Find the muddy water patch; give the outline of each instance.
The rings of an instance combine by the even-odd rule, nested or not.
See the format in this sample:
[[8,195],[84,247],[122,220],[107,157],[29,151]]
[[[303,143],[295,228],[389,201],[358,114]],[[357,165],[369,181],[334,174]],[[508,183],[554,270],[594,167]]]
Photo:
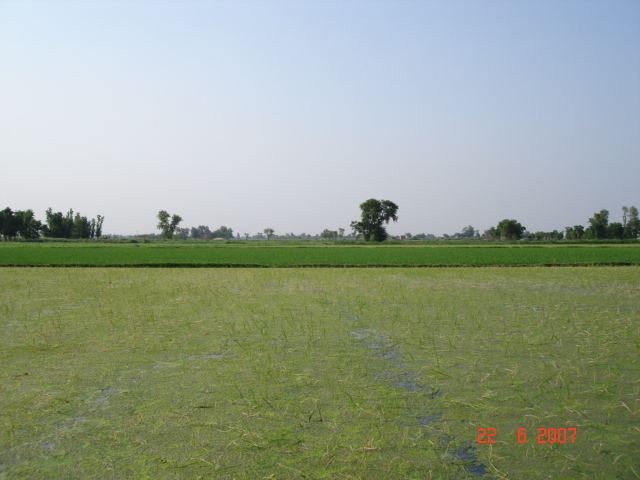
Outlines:
[[[469,441],[467,441],[458,446],[455,450],[455,452],[449,452],[448,457],[449,461],[456,463],[461,463],[467,472],[472,475],[479,476],[484,476],[488,474],[487,467],[478,460],[476,453],[476,447]],[[444,443],[448,444],[449,443],[446,439]]]
[[[370,328],[360,328],[350,332],[353,338],[364,347],[376,351],[372,354],[382,360],[392,368],[375,374],[376,379],[386,382],[397,388],[412,392],[423,392],[432,400],[443,395],[441,390],[419,383],[420,376],[407,370],[408,364],[403,362],[401,349],[391,342],[388,336],[376,334],[375,330]],[[468,474],[476,476],[485,476],[487,472],[487,467],[479,461],[471,442],[466,442],[457,447],[454,453],[449,452],[445,458],[451,463],[462,464]],[[448,422],[443,419],[444,412],[440,413],[429,412],[424,414],[417,414],[413,416],[419,428],[426,428],[434,424]],[[446,446],[452,443],[452,438],[447,434],[441,439]]]
[[388,336],[375,334],[375,330],[369,328],[361,328],[357,330],[350,332],[354,339],[362,344],[366,348],[374,350],[373,356],[389,361],[392,367],[400,370],[398,371],[389,370],[387,371],[379,372],[376,377],[386,382],[391,384],[395,387],[407,390],[411,392],[422,391],[429,392],[430,394],[435,393],[431,387],[418,383],[419,375],[404,371],[402,371],[410,365],[403,361],[401,350],[391,342]]
[[208,355],[194,355],[186,357],[184,357],[188,360],[199,359],[216,359],[228,357],[234,357],[237,355],[229,354],[210,354]]
[[86,422],[86,416],[82,415],[67,420],[58,425],[56,431],[48,435],[45,440],[38,444],[39,447],[52,452],[58,450],[56,448],[61,441],[77,432],[82,432],[85,428],[82,424]]
[[91,396],[89,398],[85,399],[85,403],[89,404],[94,406],[89,410],[95,410],[96,407],[101,406],[106,406],[109,402],[109,397],[115,394],[120,394],[127,393],[127,390],[110,387],[107,388],[99,389],[92,392]]
[[422,426],[424,426],[441,421],[443,416],[442,412],[436,414],[424,416],[417,418],[417,422]]

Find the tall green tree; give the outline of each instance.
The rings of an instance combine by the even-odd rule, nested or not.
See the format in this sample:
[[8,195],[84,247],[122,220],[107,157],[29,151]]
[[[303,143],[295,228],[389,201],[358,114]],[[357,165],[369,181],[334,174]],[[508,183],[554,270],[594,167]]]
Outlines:
[[625,207],[623,207],[623,212],[626,213],[626,221],[623,227],[624,229],[624,238],[637,238],[640,232],[640,222],[638,208],[631,206],[624,212]]
[[624,228],[621,222],[613,222],[608,225],[607,232],[607,238],[614,239],[622,239],[624,236]]
[[[102,230],[103,224],[105,217],[97,214],[96,218],[94,235],[95,233],[95,238],[101,238],[102,234]],[[93,239],[93,234],[92,237]]]
[[390,219],[396,222],[398,218],[397,213],[399,207],[391,201],[385,200],[378,200],[373,198],[364,202],[360,205],[361,213],[361,220],[358,222],[355,221],[351,222],[351,227],[357,236],[362,236],[365,241],[371,241],[382,242],[388,238],[388,234],[384,225],[389,223]]
[[157,216],[158,222],[157,227],[165,238],[170,239],[174,236],[173,235],[182,219],[179,215],[175,215],[171,216],[166,210],[162,210],[158,212]]
[[274,229],[270,228],[266,228],[264,229],[264,233],[267,237],[267,240],[270,240],[274,233]]
[[60,212],[53,212],[50,207],[46,212],[46,225],[44,228],[44,233],[46,237],[55,238],[66,238],[68,239],[72,237],[73,224],[74,224],[73,210],[71,208],[65,216]]
[[91,238],[91,221],[85,216],[81,216],[79,212],[77,212],[74,218],[71,231],[71,238],[82,239]]
[[585,230],[584,226],[580,225],[576,225],[572,227],[566,227],[566,238],[570,240],[578,240],[583,238],[585,234]]
[[514,219],[504,219],[498,223],[497,228],[500,234],[500,237],[510,240],[518,240],[522,238],[522,234],[527,229]]
[[6,241],[15,239],[19,231],[21,220],[16,215],[10,207],[6,207],[5,209],[0,212],[0,234],[4,239]]
[[595,213],[593,217],[589,219],[590,226],[587,231],[587,237],[595,239],[602,239],[607,238],[608,232],[608,220],[609,214],[608,210],[603,209],[599,213]]
[[39,238],[42,228],[42,223],[38,220],[36,220],[34,214],[33,210],[29,209],[22,212],[16,212],[22,217],[19,226],[19,233],[22,238],[29,239],[35,239]]

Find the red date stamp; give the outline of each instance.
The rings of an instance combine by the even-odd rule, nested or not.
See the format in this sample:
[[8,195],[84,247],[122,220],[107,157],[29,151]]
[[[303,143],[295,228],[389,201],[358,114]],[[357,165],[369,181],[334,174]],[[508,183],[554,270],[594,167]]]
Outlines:
[[[538,428],[537,443],[574,443],[577,435],[577,428]],[[477,443],[497,443],[496,437],[498,433],[496,428],[479,428],[478,430]],[[517,441],[520,443],[526,443],[528,440],[526,428],[519,428],[517,432]]]

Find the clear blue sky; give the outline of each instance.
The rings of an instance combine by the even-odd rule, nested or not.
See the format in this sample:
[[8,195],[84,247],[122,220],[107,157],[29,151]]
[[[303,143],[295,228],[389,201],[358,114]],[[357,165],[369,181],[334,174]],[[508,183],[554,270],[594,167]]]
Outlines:
[[33,209],[41,220],[48,206],[57,211],[76,210],[87,216],[105,215],[105,233],[129,234],[154,232],[159,209],[182,215],[184,226],[229,226],[236,232],[254,234],[270,226],[279,234],[346,228],[359,217],[359,204],[370,198],[387,199],[399,204],[399,221],[388,229],[392,233],[456,233],[469,224],[482,231],[506,218],[515,218],[531,231],[559,229],[586,222],[598,210],[609,209],[612,221],[620,221],[622,205],[640,205],[640,2],[636,0],[432,1],[381,0],[217,1],[123,1],[0,0],[0,208]]

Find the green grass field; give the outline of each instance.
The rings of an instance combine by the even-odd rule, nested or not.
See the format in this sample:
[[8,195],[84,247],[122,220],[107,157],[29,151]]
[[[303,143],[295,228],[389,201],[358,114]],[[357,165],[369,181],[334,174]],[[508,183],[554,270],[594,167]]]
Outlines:
[[438,246],[424,245],[398,245],[352,246],[339,244],[332,246],[284,246],[280,243],[274,246],[233,244],[229,245],[208,243],[190,244],[153,243],[149,244],[49,243],[20,243],[2,242],[0,246],[0,265],[115,266],[260,266],[273,267],[306,266],[400,266],[459,265],[594,265],[598,264],[619,265],[640,265],[640,244],[596,245],[504,245],[499,244]]
[[[626,479],[640,476],[640,361],[640,267],[575,267],[571,268],[307,269],[256,269],[2,268],[0,283],[0,478],[77,479],[103,478],[321,479],[438,479],[486,478],[503,479]],[[569,432],[565,442],[538,443],[538,428]],[[478,443],[478,428],[496,429],[495,443]],[[517,431],[527,429],[527,443],[518,443]]]

